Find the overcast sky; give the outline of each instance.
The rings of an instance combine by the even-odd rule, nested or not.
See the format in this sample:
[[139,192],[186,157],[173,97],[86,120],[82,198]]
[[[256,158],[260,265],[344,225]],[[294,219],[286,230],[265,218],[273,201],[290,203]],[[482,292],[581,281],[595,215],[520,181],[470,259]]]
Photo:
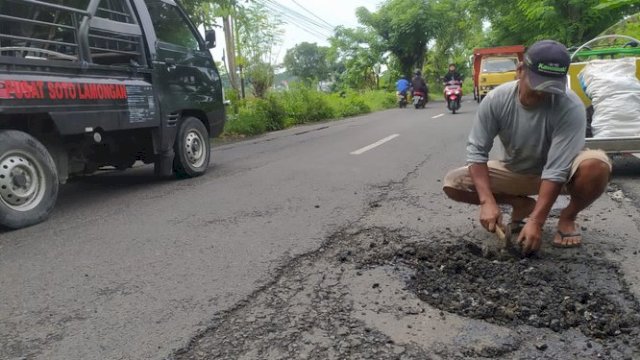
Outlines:
[[[309,12],[330,24],[334,26],[342,25],[348,27],[356,27],[358,24],[355,14],[356,8],[363,6],[374,12],[382,0],[271,0],[310,18],[314,17]],[[291,48],[301,42],[314,42],[320,45],[328,45],[326,37],[319,34],[311,34],[290,22],[283,26],[284,33],[282,45],[278,48],[274,49],[274,53],[279,54],[278,59],[281,61],[287,49]],[[218,42],[218,47],[212,52],[216,61],[221,61],[224,45],[224,35],[220,29],[217,36]],[[282,18],[283,21],[287,22],[287,18]]]

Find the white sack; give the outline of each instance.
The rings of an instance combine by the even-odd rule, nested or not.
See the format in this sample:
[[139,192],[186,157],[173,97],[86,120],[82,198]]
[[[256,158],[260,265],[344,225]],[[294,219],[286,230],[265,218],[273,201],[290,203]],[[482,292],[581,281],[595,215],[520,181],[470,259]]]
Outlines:
[[640,82],[636,77],[636,58],[622,58],[609,60],[591,60],[578,75],[582,87],[586,94],[592,101],[594,108],[592,127],[594,138],[624,137],[631,136],[640,136]]

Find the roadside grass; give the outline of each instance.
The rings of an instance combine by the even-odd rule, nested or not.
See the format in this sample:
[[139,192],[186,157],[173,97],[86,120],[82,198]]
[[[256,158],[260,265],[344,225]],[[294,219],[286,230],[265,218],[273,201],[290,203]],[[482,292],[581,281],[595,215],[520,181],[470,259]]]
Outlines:
[[297,85],[286,91],[269,93],[264,99],[250,98],[242,100],[230,98],[232,104],[227,110],[227,120],[222,137],[232,138],[258,135],[266,132],[280,130],[294,126],[354,116],[391,108],[395,106],[395,92],[379,90],[359,92],[351,91],[340,93],[324,93],[302,86]]

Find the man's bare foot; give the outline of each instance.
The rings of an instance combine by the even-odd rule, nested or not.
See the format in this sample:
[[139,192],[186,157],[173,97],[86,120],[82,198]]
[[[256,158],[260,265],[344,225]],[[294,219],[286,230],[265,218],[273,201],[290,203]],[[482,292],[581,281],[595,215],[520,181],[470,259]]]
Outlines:
[[529,216],[534,209],[537,202],[532,198],[525,196],[516,198],[511,204],[513,208],[511,216],[511,220],[512,224],[516,224],[521,223],[525,218]]
[[579,227],[574,220],[560,218],[558,225],[557,232],[554,237],[552,244],[553,246],[563,248],[568,248],[577,247],[581,245],[582,237],[580,232]]

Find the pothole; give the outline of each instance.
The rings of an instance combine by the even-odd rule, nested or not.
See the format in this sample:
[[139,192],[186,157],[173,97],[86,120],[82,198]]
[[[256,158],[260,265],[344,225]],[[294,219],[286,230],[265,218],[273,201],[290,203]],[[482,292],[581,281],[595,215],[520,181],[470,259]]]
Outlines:
[[415,269],[415,275],[410,282],[410,287],[420,299],[439,309],[467,317],[507,326],[529,325],[538,328],[548,328],[556,332],[561,332],[577,327],[585,336],[604,341],[621,341],[640,351],[640,306],[621,279],[618,268],[607,261],[582,255],[571,257],[556,258],[546,254],[544,259],[511,259],[506,261],[492,260],[481,256],[481,250],[473,243],[452,245],[427,245],[416,248],[415,255],[403,253],[404,260]]

